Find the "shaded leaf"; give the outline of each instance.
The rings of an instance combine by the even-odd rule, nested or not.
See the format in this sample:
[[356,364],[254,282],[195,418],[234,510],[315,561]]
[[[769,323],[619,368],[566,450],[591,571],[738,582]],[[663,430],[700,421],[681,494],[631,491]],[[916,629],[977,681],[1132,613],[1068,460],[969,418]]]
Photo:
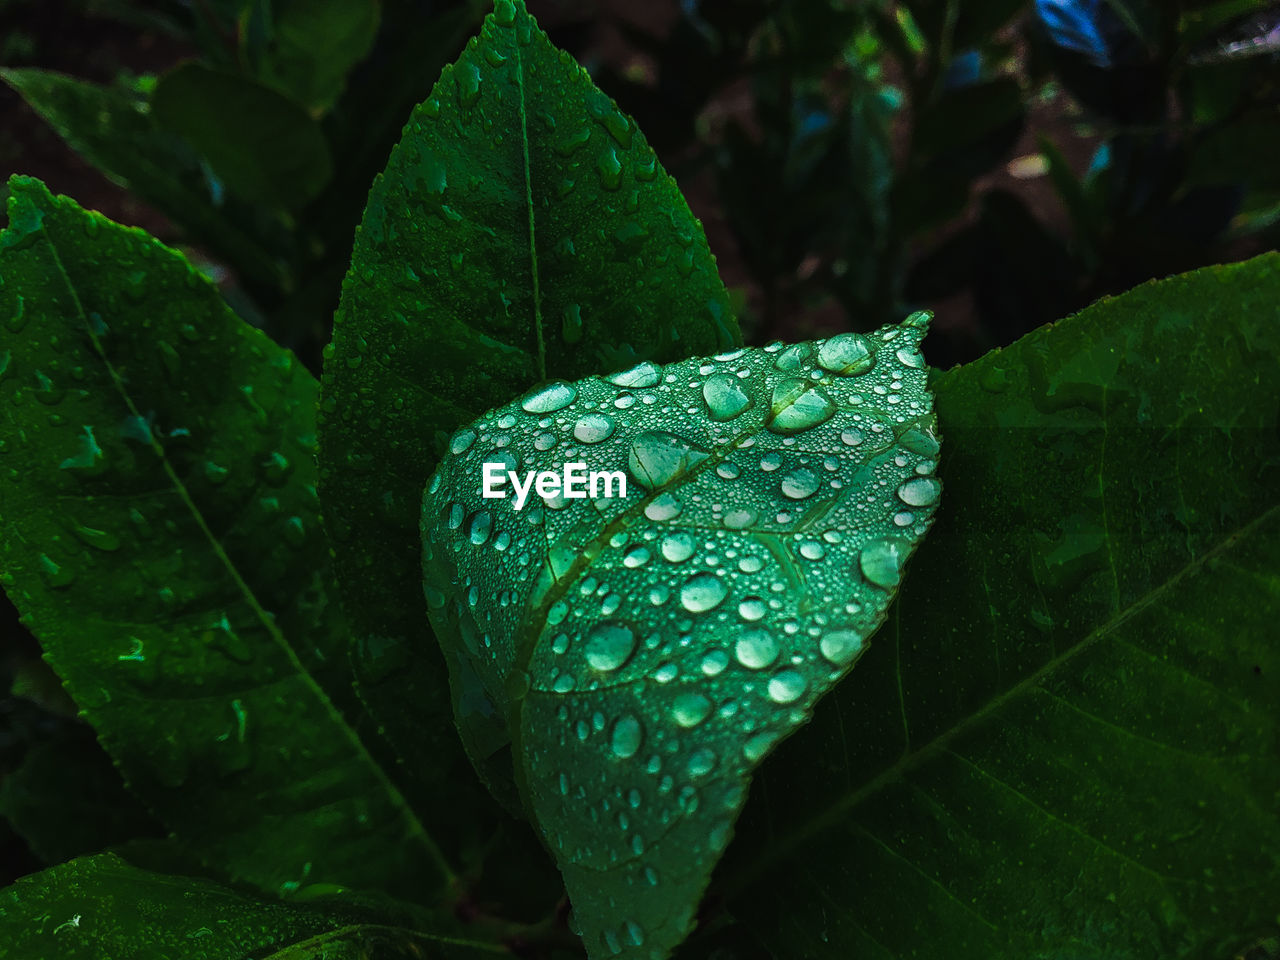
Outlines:
[[502,0],[457,63],[446,67],[430,98],[415,110],[384,172],[375,183],[356,242],[326,362],[321,407],[321,491],[348,614],[354,627],[363,696],[418,781],[451,786],[431,789],[431,822],[450,822],[450,834],[467,833],[488,800],[476,787],[451,731],[444,673],[425,630],[426,614],[418,575],[420,495],[448,432],[549,376],[577,377],[643,359],[665,360],[727,346],[738,339],[737,327],[700,226],[638,130],[537,27],[522,4]]
[[0,958],[57,957],[61,960],[101,960],[106,957],[127,957],[131,960],[166,960],[180,955],[185,960],[360,960],[409,960],[426,956],[447,960],[510,955],[496,945],[454,937],[446,921],[397,905],[370,906],[333,897],[323,904],[282,903],[257,899],[207,880],[154,873],[132,866],[113,853],[81,858],[24,879],[0,892]]
[[0,359],[8,401],[0,428],[11,479],[0,492],[0,581],[42,642],[44,652],[134,790],[171,830],[226,875],[272,890],[290,890],[305,878],[414,893],[435,889],[447,875],[432,844],[366,752],[326,690],[350,706],[345,627],[328,599],[333,589],[314,491],[314,380],[284,351],[231,314],[213,287],[180,256],[149,237],[50,195],[39,181],[17,177],[10,180],[9,226],[0,238],[0,316],[4,321]]
[[939,422],[948,439],[940,473],[947,486],[946,506],[913,563],[884,643],[873,643],[859,665],[759,774],[723,875],[729,907],[781,958],[946,956],[952,960],[1024,960],[1028,957],[1231,958],[1259,936],[1275,935],[1280,894],[1280,763],[1280,651],[1273,622],[1280,598],[1280,262],[1275,254],[1242,264],[1207,268],[1104,301],[935,379]]
[[248,215],[231,197],[220,203],[216,188],[201,169],[198,156],[175,135],[160,128],[146,107],[146,102],[122,89],[98,85],[54,72],[36,69],[0,69],[0,76],[78,153],[99,170],[155,206],[219,252],[246,280],[276,288],[283,283],[281,268],[258,237],[269,232],[265,225],[250,225]]
[[368,54],[377,33],[380,11],[378,0],[275,0],[271,5],[272,29],[258,69],[258,78],[298,102],[312,108],[328,108],[342,92],[348,71]]
[[[432,624],[449,661],[457,725],[477,767],[497,792],[516,790],[560,865],[589,956],[662,957],[685,937],[712,867],[727,844],[752,770],[855,662],[883,617],[908,557],[926,531],[941,490],[932,473],[938,450],[920,345],[928,314],[865,337],[850,333],[819,342],[736,351],[659,367],[647,362],[612,376],[548,384],[458,430],[423,499],[423,583]],[[547,491],[523,503],[511,487],[574,464],[579,490]],[[486,474],[512,474],[484,497]]]
[[188,62],[159,77],[152,99],[152,111],[160,127],[185,139],[229,187],[245,199],[272,207],[296,210],[315,197],[331,179],[333,170],[328,144],[318,123],[302,107],[275,91],[243,76]]

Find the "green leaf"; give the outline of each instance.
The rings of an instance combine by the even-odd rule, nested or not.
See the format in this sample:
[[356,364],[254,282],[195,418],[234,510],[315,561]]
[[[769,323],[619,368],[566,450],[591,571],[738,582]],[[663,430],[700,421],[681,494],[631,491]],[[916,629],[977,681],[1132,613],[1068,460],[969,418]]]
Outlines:
[[249,201],[295,211],[317,196],[333,175],[333,168],[328,144],[318,123],[303,108],[276,91],[242,76],[188,61],[159,78],[152,100],[152,111],[161,128],[184,138],[209,164],[230,189]]
[[6,400],[0,431],[9,481],[0,490],[0,581],[43,644],[44,651],[132,788],[171,830],[226,875],[275,891],[292,889],[305,879],[391,889],[406,895],[435,890],[447,874],[433,846],[324,690],[350,695],[346,628],[327,599],[333,589],[314,488],[314,381],[289,353],[234,317],[207,281],[181,257],[146,235],[53,196],[37,180],[10,180],[9,226],[0,237],[0,369]]
[[321,492],[347,610],[357,638],[362,694],[421,787],[430,822],[465,819],[481,807],[465,792],[475,784],[451,730],[444,676],[425,630],[426,614],[418,575],[420,491],[449,432],[548,377],[577,377],[647,359],[664,361],[729,346],[740,337],[701,227],[637,129],[565,54],[555,49],[521,4],[502,0],[458,61],[445,68],[430,98],[415,110],[383,174],[375,182],[356,242],[326,362],[321,405]]
[[1226,958],[1280,926],[1280,763],[1280,653],[1274,622],[1280,599],[1280,258],[1272,254],[1246,263],[1210,268],[1137,288],[936,378],[937,414],[948,441],[941,468],[948,498],[890,617],[890,631],[757,778],[721,894],[778,958],[944,956],[951,960]]
[[0,69],[0,75],[75,151],[108,176],[152,204],[216,250],[247,280],[277,289],[284,281],[280,266],[258,237],[268,231],[248,222],[253,219],[230,197],[220,205],[195,153],[175,135],[160,128],[147,108],[146,101],[124,90],[90,83],[51,71],[32,69]]
[[26,751],[21,764],[0,781],[0,813],[45,864],[54,864],[142,836],[164,835],[155,821],[125,788],[119,773],[85,725],[74,724],[33,745]]
[[[152,960],[181,957],[185,960],[353,960],[372,956],[385,960],[426,956],[454,960],[510,955],[501,947],[429,931],[433,917],[398,905],[368,906],[336,898],[324,903],[290,904],[260,900],[207,880],[154,873],[134,867],[112,853],[81,858],[24,879],[0,892],[0,959],[57,958],[61,960],[100,960],[111,957]],[[448,930],[448,920],[436,920],[437,929]]]
[[[806,721],[815,702],[849,670],[882,620],[908,557],[927,529],[941,489],[932,472],[939,449],[919,346],[929,315],[916,313],[902,325],[783,348],[780,343],[660,366],[647,362],[610,376],[544,385],[458,431],[423,500],[423,582],[432,624],[448,659],[458,726],[478,768],[496,790],[513,777],[526,809],[559,863],[589,955],[661,958],[685,937],[712,868],[729,840],[752,771],[780,740]],[[572,463],[579,469],[579,488],[521,500],[511,486]],[[517,476],[481,491],[490,471]],[[509,739],[515,769],[500,750]]]
[[342,92],[348,72],[368,54],[377,33],[380,14],[379,0],[275,0],[270,7],[273,20],[271,34],[258,69],[258,78],[297,102],[312,108],[328,109]]

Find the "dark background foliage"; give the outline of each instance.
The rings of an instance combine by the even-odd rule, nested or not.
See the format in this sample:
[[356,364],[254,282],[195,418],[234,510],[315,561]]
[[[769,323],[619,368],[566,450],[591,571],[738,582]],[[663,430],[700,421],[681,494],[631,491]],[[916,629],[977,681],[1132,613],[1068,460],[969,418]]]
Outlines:
[[[1251,256],[1280,242],[1280,5],[1259,0],[1039,0],[863,0],[529,0],[541,23],[636,120],[700,217],[751,344],[871,329],[921,307],[937,312],[929,361],[946,368],[1146,279]],[[0,64],[11,69],[0,94],[0,174],[29,173],[122,223],[139,225],[183,250],[219,283],[232,306],[317,370],[367,190],[409,115],[475,29],[489,4],[473,0],[0,0]],[[155,833],[52,678],[6,599],[0,619],[0,743],[0,801],[20,805],[24,783],[74,769],[80,794],[98,800],[59,819],[78,828],[37,842],[22,841],[0,821],[0,883],[114,841]]]

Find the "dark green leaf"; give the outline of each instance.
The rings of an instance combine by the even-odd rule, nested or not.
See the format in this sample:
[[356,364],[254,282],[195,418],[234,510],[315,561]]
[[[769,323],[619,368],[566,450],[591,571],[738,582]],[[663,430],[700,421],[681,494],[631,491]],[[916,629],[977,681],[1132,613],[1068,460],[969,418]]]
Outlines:
[[198,156],[176,136],[159,128],[144,101],[122,89],[101,86],[51,71],[32,69],[0,70],[0,77],[20,94],[74,150],[107,175],[154,205],[224,257],[247,280],[276,288],[283,283],[281,268],[258,238],[266,230],[246,228],[247,214],[231,197],[219,203],[216,189],[201,169]]
[[226,183],[228,188],[249,201],[295,211],[317,196],[333,174],[329,146],[318,123],[300,106],[277,92],[245,77],[188,62],[159,78],[152,100],[152,112],[162,128],[183,137]]
[[349,70],[367,54],[377,33],[380,10],[378,0],[275,0],[271,5],[272,29],[258,72],[259,79],[289,96],[292,100],[313,108],[328,108],[341,93]]
[[[685,937],[712,868],[727,844],[752,771],[776,744],[806,721],[815,702],[851,668],[884,616],[908,556],[925,533],[941,492],[933,471],[938,450],[920,345],[929,315],[916,313],[902,325],[783,348],[781,343],[660,366],[647,362],[610,376],[544,385],[457,431],[423,501],[423,584],[433,628],[448,659],[458,727],[477,767],[497,791],[511,781],[560,866],[590,957],[662,958]],[[520,494],[511,489],[540,471],[559,473],[573,462],[579,467],[580,490]],[[504,478],[487,497],[491,467]]]
[[430,842],[322,688],[350,694],[345,627],[327,600],[333,589],[314,488],[314,380],[284,351],[231,314],[213,287],[182,258],[140,231],[120,227],[25,178],[10,180],[9,228],[0,237],[1,372],[7,397],[1,428],[9,480],[0,490],[0,551],[5,589],[41,639],[46,654],[133,789],[170,829],[226,874],[275,891],[318,880],[412,892],[435,888],[447,874]]
[[133,867],[114,854],[99,854],[52,868],[0,891],[0,957],[4,960],[102,960],[113,957],[122,960],[245,960],[250,957],[260,960],[411,960],[424,957],[442,960],[469,960],[510,954],[498,946],[454,937],[448,921],[397,905],[368,906],[333,897],[322,903],[283,903],[259,900],[207,880],[154,873]]
[[21,765],[0,781],[0,815],[7,819],[44,863],[53,865],[82,854],[94,853],[136,837],[162,835],[158,824],[125,788],[119,773],[86,726],[71,723],[48,739],[35,743],[28,749]]
[[731,345],[739,334],[700,227],[639,131],[537,27],[522,5],[502,0],[457,63],[446,67],[430,98],[416,109],[372,192],[355,247],[326,363],[321,412],[322,497],[363,670],[362,693],[406,762],[406,771],[431,785],[448,779],[455,787],[432,790],[430,822],[465,821],[481,809],[465,792],[475,785],[451,731],[444,673],[429,639],[418,568],[421,489],[449,432],[549,376],[576,377],[643,359],[665,360]]
[[1272,111],[1270,116],[1238,121],[1215,130],[1205,136],[1192,150],[1187,181],[1197,184],[1241,184],[1251,189],[1280,190],[1280,165],[1275,161],[1280,155],[1280,112]]
[[1140,287],[936,378],[938,418],[948,442],[940,472],[947,486],[946,505],[912,565],[887,633],[757,778],[725,876],[730,907],[782,958],[842,957],[1025,960],[1030,957],[1123,960],[1229,958],[1276,929],[1280,890],[1280,763],[1280,652],[1274,623],[1280,592],[1280,258],[1274,254],[1243,264],[1212,268]]

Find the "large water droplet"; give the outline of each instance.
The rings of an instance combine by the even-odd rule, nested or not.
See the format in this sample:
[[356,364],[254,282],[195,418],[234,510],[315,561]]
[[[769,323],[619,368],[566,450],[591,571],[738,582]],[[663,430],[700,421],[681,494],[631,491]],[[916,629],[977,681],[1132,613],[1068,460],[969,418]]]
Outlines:
[[644,361],[626,370],[606,376],[604,379],[616,386],[634,389],[640,389],[653,386],[660,382],[661,376],[661,368],[649,361]]
[[921,507],[930,505],[937,501],[941,491],[941,484],[935,477],[915,477],[903,483],[897,490],[898,497],[905,503],[912,506]]
[[712,610],[723,601],[727,594],[727,589],[722,580],[714,574],[704,571],[691,577],[681,586],[680,593],[681,604],[690,612],[698,613]]
[[466,533],[471,543],[475,545],[482,545],[487,542],[492,530],[492,515],[487,511],[482,510],[476,512],[467,520]]
[[693,538],[689,533],[682,531],[677,531],[669,534],[664,537],[660,548],[663,556],[667,560],[674,563],[683,562],[691,557],[695,549],[695,543]]
[[692,728],[703,722],[711,712],[713,704],[704,694],[694,691],[688,691],[677,694],[672,707],[672,715],[678,725],[685,728]]
[[632,474],[644,488],[652,490],[666,485],[706,458],[708,453],[680,436],[662,431],[646,431],[636,435],[632,441],[628,456],[628,465]]
[[644,514],[648,519],[658,522],[668,521],[678,516],[682,510],[682,505],[672,494],[664,492],[653,499],[644,509]]
[[917,425],[906,430],[898,439],[899,444],[909,451],[928,458],[936,458],[940,449],[940,445],[933,433]]
[[862,549],[859,559],[859,563],[862,574],[869,582],[886,589],[894,587],[899,581],[908,550],[907,544],[901,540],[888,538],[869,542]]
[[771,400],[771,417],[767,424],[768,429],[778,434],[792,435],[819,425],[829,419],[836,410],[835,404],[822,388],[807,381],[796,378],[781,381],[774,388]]
[[475,442],[477,435],[475,431],[468,428],[464,428],[454,435],[450,443],[450,452],[455,455],[460,455],[465,453]]
[[770,699],[779,704],[786,704],[791,703],[800,698],[806,689],[807,683],[804,677],[798,671],[788,668],[779,672],[770,679],[767,688]]
[[564,381],[554,381],[532,391],[522,399],[521,406],[528,413],[547,413],[559,410],[571,403],[576,398],[577,392],[576,386]]
[[752,399],[744,390],[738,377],[722,373],[718,373],[708,378],[703,387],[702,393],[710,418],[717,421],[728,421],[740,415],[752,405]]
[[644,736],[643,726],[637,718],[630,714],[624,714],[615,721],[610,734],[610,742],[611,748],[615,755],[622,759],[628,759],[637,753],[643,744]]
[[757,627],[746,631],[740,635],[735,645],[735,655],[739,663],[750,669],[762,669],[771,665],[778,657],[779,649],[776,639],[769,631]]
[[623,666],[633,654],[637,645],[637,637],[631,627],[624,623],[613,621],[606,621],[593,626],[588,633],[584,649],[584,655],[589,665],[596,670],[604,672],[616,670]]
[[619,189],[622,177],[622,165],[612,145],[608,145],[600,153],[597,158],[597,169],[599,173],[602,186],[607,190],[614,191]]
[[469,59],[463,59],[455,66],[455,74],[458,90],[458,96],[461,106],[468,108],[474,105],[479,97],[482,77],[479,67]]
[[801,467],[787,473],[781,480],[781,492],[789,498],[798,500],[807,498],[815,493],[819,487],[820,481],[817,475],[810,469]]
[[829,339],[818,348],[818,363],[827,371],[844,376],[854,376],[862,374],[871,369],[874,363],[874,354],[864,338],[855,333],[843,333]]
[[615,432],[616,424],[612,417],[604,413],[594,412],[586,414],[576,422],[573,433],[575,439],[584,444],[593,444],[601,442],[609,438]]
[[824,632],[819,643],[820,652],[825,658],[836,666],[843,667],[853,660],[862,649],[863,643],[862,636],[850,629],[837,629]]

